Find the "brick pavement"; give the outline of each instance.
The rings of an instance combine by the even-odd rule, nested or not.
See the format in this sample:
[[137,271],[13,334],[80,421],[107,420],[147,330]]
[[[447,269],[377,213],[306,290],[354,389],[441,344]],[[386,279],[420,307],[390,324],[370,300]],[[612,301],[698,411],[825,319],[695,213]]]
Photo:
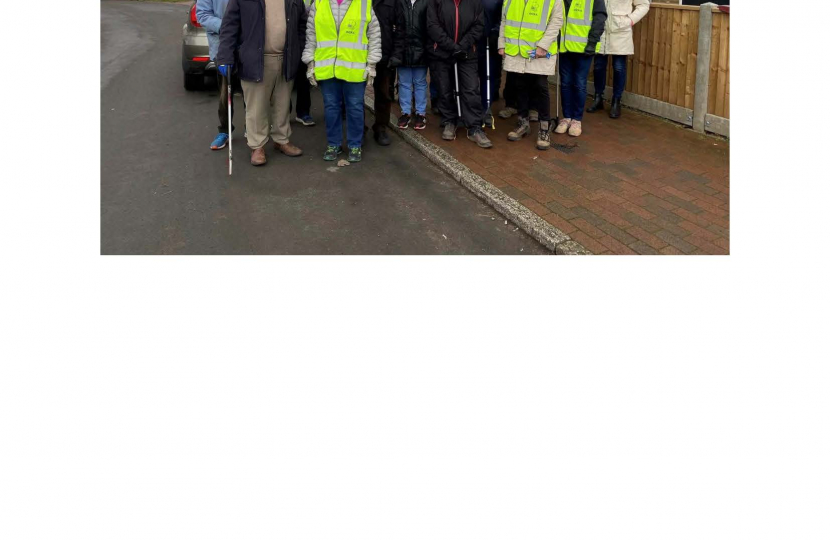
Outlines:
[[[487,132],[494,143],[493,150],[480,149],[467,140],[460,128],[457,141],[448,142],[441,139],[438,119],[428,113],[428,127],[419,134],[440,146],[473,171],[596,254],[729,254],[729,141],[700,135],[686,128],[626,109],[619,120],[609,119],[605,112],[585,115],[581,138],[552,134],[553,148],[545,152],[535,149],[535,135],[538,124],[532,124],[533,134],[519,142],[507,141],[506,136],[517,120],[496,120],[496,129]],[[494,113],[502,108],[503,101],[493,105]],[[400,113],[397,104],[393,110],[396,115]],[[552,101],[556,91],[551,87]]]

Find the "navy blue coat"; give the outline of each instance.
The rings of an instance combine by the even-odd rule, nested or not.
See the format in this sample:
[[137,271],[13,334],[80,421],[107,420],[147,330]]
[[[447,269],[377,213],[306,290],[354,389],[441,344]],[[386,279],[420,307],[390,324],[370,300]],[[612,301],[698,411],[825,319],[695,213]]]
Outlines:
[[[263,49],[265,40],[265,7],[264,0],[230,0],[225,11],[220,29],[219,50],[215,61],[217,65],[236,64],[238,76],[243,80],[259,82],[263,79],[264,69]],[[285,0],[286,36],[284,50],[283,73],[286,80],[293,80],[297,73],[301,54],[304,47],[307,16],[303,0]]]

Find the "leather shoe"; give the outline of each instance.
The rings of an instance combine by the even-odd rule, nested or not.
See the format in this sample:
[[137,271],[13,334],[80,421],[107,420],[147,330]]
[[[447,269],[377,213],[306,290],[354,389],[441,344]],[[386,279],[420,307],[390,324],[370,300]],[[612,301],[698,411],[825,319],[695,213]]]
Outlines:
[[303,151],[298,147],[288,142],[282,144],[278,143],[274,143],[275,149],[290,157],[297,157],[302,155]]
[[609,117],[613,119],[618,119],[621,115],[621,99],[612,99],[611,106],[609,113]]
[[391,142],[390,138],[386,130],[377,130],[374,134],[374,138],[377,143],[381,146],[390,146]]
[[602,94],[597,94],[594,96],[594,100],[593,104],[586,109],[586,112],[591,113],[604,109],[604,103]]
[[264,147],[252,150],[251,159],[251,164],[255,166],[259,166],[264,165],[267,161],[265,152]]

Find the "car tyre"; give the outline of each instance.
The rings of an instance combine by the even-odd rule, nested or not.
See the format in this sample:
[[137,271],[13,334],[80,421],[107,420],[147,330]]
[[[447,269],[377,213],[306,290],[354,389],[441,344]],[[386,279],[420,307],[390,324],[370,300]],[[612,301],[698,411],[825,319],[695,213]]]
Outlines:
[[184,88],[188,91],[194,91],[201,90],[204,86],[204,76],[200,74],[190,74],[184,73]]

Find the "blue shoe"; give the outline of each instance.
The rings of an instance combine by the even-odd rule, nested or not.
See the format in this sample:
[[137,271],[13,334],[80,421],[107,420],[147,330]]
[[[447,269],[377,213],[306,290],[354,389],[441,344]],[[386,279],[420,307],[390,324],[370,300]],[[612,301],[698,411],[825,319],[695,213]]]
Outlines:
[[313,119],[310,115],[305,115],[301,117],[299,115],[295,120],[305,126],[312,126],[316,125]]
[[224,133],[219,133],[213,141],[210,146],[211,150],[219,150],[224,148],[227,146],[229,138],[228,134]]

